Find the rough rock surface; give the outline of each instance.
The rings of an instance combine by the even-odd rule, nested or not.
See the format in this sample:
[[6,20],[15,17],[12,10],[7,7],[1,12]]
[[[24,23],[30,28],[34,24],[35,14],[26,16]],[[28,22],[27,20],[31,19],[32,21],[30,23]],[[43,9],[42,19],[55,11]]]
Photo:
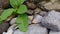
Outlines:
[[50,31],[49,34],[60,34],[60,32],[56,32]]
[[42,27],[38,24],[31,24],[33,25],[29,25],[28,30],[26,33],[27,34],[47,34],[47,29],[43,27]]
[[41,25],[50,29],[53,31],[60,31],[60,13],[53,10],[49,12],[48,15],[48,16],[43,17],[42,22],[41,20]]

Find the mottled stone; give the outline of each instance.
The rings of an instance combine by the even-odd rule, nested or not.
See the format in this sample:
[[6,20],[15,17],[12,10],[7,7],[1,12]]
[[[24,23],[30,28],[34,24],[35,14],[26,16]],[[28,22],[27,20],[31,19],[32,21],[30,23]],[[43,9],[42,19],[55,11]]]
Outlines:
[[29,25],[28,30],[26,33],[27,34],[47,34],[47,29],[43,27],[42,27],[38,24],[31,24],[33,25]]
[[37,23],[41,22],[42,18],[43,17],[39,15],[35,15],[33,20],[32,23]]
[[50,31],[49,34],[60,34],[60,32],[56,32]]
[[43,18],[40,24],[45,27],[53,31],[60,31],[60,13],[53,10],[51,11],[49,11],[48,15],[44,17]]

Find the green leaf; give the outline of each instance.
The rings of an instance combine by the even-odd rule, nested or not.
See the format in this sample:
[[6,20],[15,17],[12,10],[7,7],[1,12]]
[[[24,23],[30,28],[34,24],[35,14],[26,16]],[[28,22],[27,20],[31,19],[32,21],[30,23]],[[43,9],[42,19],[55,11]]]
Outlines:
[[6,19],[8,18],[6,17],[9,17],[15,10],[11,8],[9,9],[4,10],[0,17],[0,21],[2,21]]
[[16,8],[22,4],[24,4],[22,3],[26,0],[10,0],[10,3],[13,8]]
[[20,5],[24,3],[25,0],[16,0],[18,1]]
[[18,14],[22,14],[26,12],[27,12],[27,7],[25,5],[21,5],[17,11]]
[[26,32],[27,31],[28,23],[28,16],[25,14],[21,14],[23,15],[18,15],[16,22],[16,23],[21,31]]

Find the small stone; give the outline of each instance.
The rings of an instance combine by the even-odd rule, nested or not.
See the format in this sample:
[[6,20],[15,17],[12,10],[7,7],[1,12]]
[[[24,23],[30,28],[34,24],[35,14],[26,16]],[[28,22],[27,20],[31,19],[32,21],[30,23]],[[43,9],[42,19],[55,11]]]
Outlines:
[[56,32],[50,31],[49,34],[60,34],[60,32]]
[[33,19],[33,16],[28,16],[29,20],[29,23],[30,25]]
[[0,34],[1,34],[6,31],[7,31],[8,27],[9,27],[9,23],[2,23],[0,26]]
[[48,15],[42,18],[41,25],[51,30],[52,31],[60,31],[60,13],[53,10],[52,10],[48,12]]
[[0,0],[0,7],[3,8],[7,8],[11,5],[8,4],[10,4],[9,1],[10,0]]
[[16,30],[15,30],[13,34],[25,34],[25,32],[23,32],[18,29]]
[[33,10],[29,10],[28,9],[27,14],[33,14],[34,11]]
[[41,9],[37,8],[34,10],[35,15],[36,14],[37,14],[41,12]]
[[37,8],[36,7],[36,5],[32,2],[26,2],[28,8],[33,9]]
[[32,23],[37,23],[41,22],[42,18],[43,17],[39,15],[35,15],[34,19],[33,19]]
[[31,24],[33,25],[29,25],[28,30],[26,33],[27,34],[47,34],[47,29],[43,27],[42,27],[38,24]]
[[55,0],[56,1],[54,1],[47,3],[44,4],[45,8],[49,10],[56,9],[60,9],[60,3]]
[[9,31],[5,32],[2,33],[4,34],[12,34],[13,32],[13,30],[11,28]]
[[41,17],[42,15],[43,17],[48,15],[48,12],[44,11],[41,11],[40,13]]
[[12,25],[16,23],[16,18],[13,18],[10,22],[11,26]]

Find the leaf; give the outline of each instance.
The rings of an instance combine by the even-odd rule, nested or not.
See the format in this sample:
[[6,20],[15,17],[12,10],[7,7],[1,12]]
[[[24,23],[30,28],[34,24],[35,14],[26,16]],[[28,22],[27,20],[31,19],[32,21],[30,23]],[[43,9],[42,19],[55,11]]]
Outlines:
[[10,5],[14,8],[18,7],[18,1],[16,0],[10,0]]
[[20,5],[24,3],[25,0],[16,0],[18,1]]
[[17,11],[18,14],[22,14],[26,12],[27,12],[27,7],[25,5],[21,5]]
[[11,8],[9,9],[4,10],[0,17],[0,21],[2,21],[6,19],[8,18],[6,17],[9,17],[15,10]]
[[28,16],[25,14],[21,14],[23,15],[18,15],[16,22],[16,23],[21,31],[26,32],[27,31],[28,23]]
[[10,0],[10,3],[13,8],[16,8],[22,4],[24,4],[22,3],[26,0]]

